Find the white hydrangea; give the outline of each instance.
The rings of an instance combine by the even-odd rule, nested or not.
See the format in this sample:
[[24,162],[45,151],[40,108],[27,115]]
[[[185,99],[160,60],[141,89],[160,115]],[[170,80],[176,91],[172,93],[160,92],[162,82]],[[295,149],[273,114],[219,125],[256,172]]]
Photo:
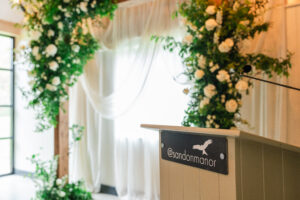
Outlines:
[[58,195],[61,197],[65,197],[66,193],[63,191],[58,191]]
[[214,15],[216,12],[216,7],[213,5],[211,5],[206,8],[206,13],[210,15]]
[[40,47],[36,46],[34,48],[33,46],[32,53],[35,57],[38,55],[39,55],[39,48]]
[[232,113],[236,112],[236,111],[238,107],[238,103],[235,101],[237,100],[231,99],[227,101],[225,105],[225,107],[227,111]]
[[235,86],[236,89],[240,91],[244,91],[248,89],[248,82],[247,82],[243,80],[239,80]]
[[60,186],[63,182],[61,179],[57,179],[56,181],[56,185]]
[[200,101],[200,105],[199,106],[201,109],[205,107],[204,106],[208,105],[210,103],[210,99],[205,97],[206,98],[204,98]]
[[56,91],[57,90],[56,86],[54,86],[50,84],[46,84],[46,89],[50,91]]
[[211,30],[215,29],[216,26],[218,26],[218,24],[215,19],[211,18],[209,19],[205,22],[205,26],[208,31],[213,31]]
[[216,78],[221,82],[227,81],[230,80],[230,77],[227,71],[225,70],[220,70],[217,75]]
[[39,39],[41,36],[42,35],[40,31],[33,31],[33,33],[32,31],[30,35],[32,40],[39,40]]
[[55,56],[57,52],[57,47],[53,44],[51,44],[47,46],[45,50],[46,55],[47,57],[54,56]]
[[201,54],[198,58],[198,66],[203,69],[205,68],[206,62],[206,57],[202,55]]
[[73,51],[77,53],[80,51],[80,46],[78,45],[73,45],[72,48]]
[[205,74],[203,70],[201,70],[197,69],[194,74],[195,78],[199,80],[200,78],[201,80],[204,75]]
[[234,45],[234,41],[230,38],[227,38],[226,40],[221,43],[218,47],[219,51],[223,53],[226,53],[230,51]]
[[188,44],[188,45],[192,43],[193,39],[193,36],[189,34],[190,35],[186,35],[183,40],[183,42]]
[[211,98],[215,95],[217,94],[216,89],[216,87],[214,85],[210,84],[208,84],[208,85],[204,87],[204,93],[206,97]]
[[59,77],[55,77],[52,79],[52,83],[54,86],[58,86],[61,82]]
[[80,8],[83,12],[87,12],[88,11],[87,8],[87,2],[81,2],[79,6]]
[[49,63],[49,67],[52,71],[56,71],[57,70],[59,66],[57,62],[56,61],[52,61]]
[[49,38],[54,36],[55,34],[56,33],[52,30],[49,30],[47,34],[47,35]]

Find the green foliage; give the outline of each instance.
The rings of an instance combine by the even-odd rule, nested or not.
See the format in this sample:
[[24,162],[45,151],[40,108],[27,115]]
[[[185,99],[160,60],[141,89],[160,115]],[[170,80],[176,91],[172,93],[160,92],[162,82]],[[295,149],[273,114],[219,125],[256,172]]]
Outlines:
[[292,67],[290,62],[291,54],[287,54],[286,58],[273,58],[261,53],[244,53],[247,48],[247,43],[257,35],[268,30],[270,24],[263,22],[262,17],[264,13],[266,2],[263,0],[258,0],[253,3],[245,0],[243,4],[236,1],[225,1],[220,5],[212,5],[209,0],[191,0],[181,4],[174,16],[181,16],[186,27],[187,34],[183,41],[179,42],[171,37],[163,37],[153,36],[151,39],[157,42],[161,40],[164,41],[164,48],[172,52],[176,49],[179,49],[179,55],[182,59],[185,66],[185,73],[193,83],[188,93],[191,99],[185,112],[186,114],[182,123],[185,126],[191,126],[221,128],[229,129],[235,126],[235,122],[247,123],[240,116],[241,99],[243,93],[248,94],[251,84],[250,80],[244,79],[240,76],[245,65],[252,65],[258,73],[264,73],[271,77],[274,73],[278,75],[288,76],[288,69]]
[[83,72],[83,68],[86,64],[100,47],[97,41],[89,31],[88,24],[91,20],[98,19],[105,16],[112,18],[117,5],[114,0],[24,0],[12,6],[20,8],[24,11],[25,19],[23,26],[29,33],[31,39],[28,48],[21,50],[27,57],[31,64],[31,68],[29,74],[31,77],[31,97],[30,106],[34,107],[38,112],[37,117],[40,123],[37,131],[41,131],[57,125],[57,117],[59,110],[63,106],[63,102],[68,99],[67,87],[73,86],[77,79]]
[[35,172],[32,180],[35,182],[37,189],[36,195],[34,199],[37,200],[92,200],[92,196],[90,192],[87,192],[82,181],[79,181],[75,183],[67,183],[67,177],[57,178],[57,172],[56,174],[57,166],[57,162],[58,158],[56,157],[52,160],[48,161],[44,161],[40,160],[38,155],[34,155],[31,157],[31,161],[35,166]]

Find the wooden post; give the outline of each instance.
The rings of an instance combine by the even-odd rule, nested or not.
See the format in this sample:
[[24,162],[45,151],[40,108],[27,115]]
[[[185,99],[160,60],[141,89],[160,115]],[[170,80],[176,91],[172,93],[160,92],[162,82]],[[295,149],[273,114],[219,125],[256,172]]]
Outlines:
[[58,123],[54,131],[55,132],[54,137],[54,153],[59,156],[58,159],[57,177],[61,178],[69,173],[69,114],[68,110],[69,110],[68,106],[68,102],[65,102],[63,106],[64,110],[64,111],[60,110],[58,117],[57,116]]

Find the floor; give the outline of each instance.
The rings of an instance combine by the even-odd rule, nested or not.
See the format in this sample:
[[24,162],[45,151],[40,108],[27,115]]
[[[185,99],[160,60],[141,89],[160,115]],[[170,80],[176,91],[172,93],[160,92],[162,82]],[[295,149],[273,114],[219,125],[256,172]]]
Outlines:
[[[22,177],[24,176],[14,175],[9,175],[11,176],[0,177],[0,200],[29,200],[34,197],[35,190],[34,183],[28,178]],[[118,200],[118,198],[114,196],[103,194],[93,194],[94,200]]]

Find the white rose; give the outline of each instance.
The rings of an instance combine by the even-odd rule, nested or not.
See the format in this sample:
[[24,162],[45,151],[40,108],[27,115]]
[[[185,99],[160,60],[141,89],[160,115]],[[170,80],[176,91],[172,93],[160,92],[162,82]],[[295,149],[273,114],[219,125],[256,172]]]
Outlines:
[[248,89],[248,82],[247,82],[243,80],[239,80],[235,86],[236,89],[240,91],[244,91]]
[[80,8],[83,12],[87,12],[88,11],[87,8],[87,2],[81,2],[79,6]]
[[205,57],[202,55],[200,55],[198,59],[198,66],[203,69],[204,67],[205,69],[206,61],[206,57]]
[[239,2],[237,1],[236,0],[233,6],[233,10],[236,11],[237,11],[240,6]]
[[212,19],[208,19],[205,23],[205,26],[208,31],[212,31],[217,25],[218,27],[218,24],[215,19],[211,18]]
[[223,12],[222,11],[218,11],[216,15],[216,21],[220,26],[222,24],[223,16]]
[[63,28],[63,23],[61,22],[58,23],[58,27],[61,31]]
[[214,15],[216,11],[216,7],[213,5],[211,5],[206,8],[206,13],[210,15]]
[[213,68],[212,66],[210,70],[212,73],[218,69],[219,69],[219,65],[217,64],[213,66]]
[[55,77],[52,79],[52,83],[54,86],[58,86],[61,82],[59,77]]
[[58,191],[58,195],[61,197],[65,197],[65,192],[63,191]]
[[191,44],[193,40],[193,36],[191,35],[186,35],[184,38],[183,42],[189,44]]
[[62,184],[62,180],[61,179],[57,179],[56,181],[56,185],[60,186]]
[[34,31],[32,32],[31,33],[31,39],[34,40],[38,40],[40,38],[41,34],[41,32],[39,31]]
[[239,22],[241,23],[239,24],[246,26],[248,26],[250,22],[249,20],[244,20]]
[[205,97],[203,100],[201,100],[199,107],[202,108],[207,105],[209,104],[210,100],[210,99]]
[[220,70],[217,75],[216,77],[220,82],[227,81],[231,78],[230,77],[227,71],[223,70]]
[[214,96],[217,92],[216,91],[216,87],[214,85],[210,84],[208,84],[204,89],[204,93],[206,97],[210,98]]
[[73,51],[77,53],[79,52],[80,48],[80,46],[78,45],[73,45],[72,48]]
[[56,33],[52,30],[49,30],[47,34],[49,38],[54,36],[55,34]]
[[38,54],[39,56],[39,47],[35,46],[32,50],[32,54],[36,57]]
[[200,79],[205,75],[203,74],[205,74],[203,70],[201,70],[197,69],[194,74],[195,78],[199,80]]
[[225,105],[227,111],[233,113],[237,110],[238,106],[237,102],[233,99],[231,99],[227,101]]
[[57,87],[50,84],[46,84],[46,89],[50,90],[51,91],[56,91],[57,88],[55,88]]
[[234,45],[234,43],[232,39],[228,38],[226,40],[221,43],[218,47],[219,51],[223,53],[226,53],[230,51]]
[[50,44],[50,46],[49,44],[45,50],[46,55],[47,57],[51,56],[55,56],[55,55],[57,52],[57,48],[54,44]]
[[57,62],[56,61],[52,61],[49,63],[49,67],[52,71],[56,71],[57,70],[59,66]]

